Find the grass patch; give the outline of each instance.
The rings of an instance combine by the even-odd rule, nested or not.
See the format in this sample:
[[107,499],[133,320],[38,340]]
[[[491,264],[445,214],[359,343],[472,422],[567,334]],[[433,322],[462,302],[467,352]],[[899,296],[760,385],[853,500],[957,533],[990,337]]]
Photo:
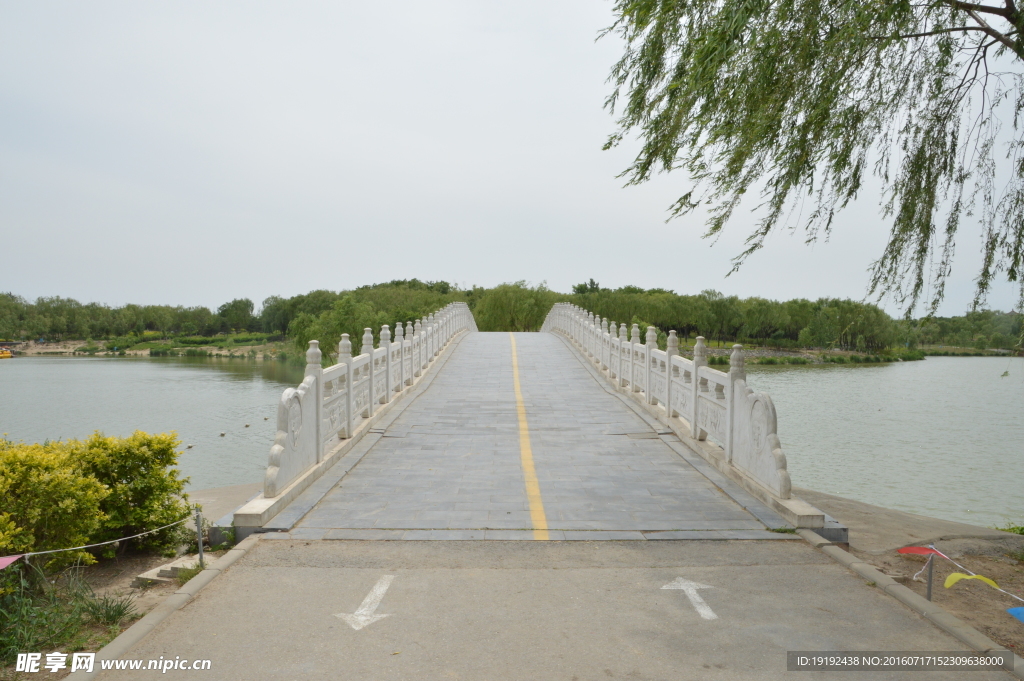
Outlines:
[[177,571],[176,578],[180,586],[183,586],[190,580],[200,573],[204,569],[197,563],[189,568],[182,568]]
[[796,534],[796,528],[782,527],[780,528],[769,528],[770,533],[771,532],[783,534]]
[[129,596],[115,596],[107,595],[100,597],[94,597],[84,602],[85,613],[95,623],[108,626],[119,625],[122,621],[133,618],[137,614],[133,599]]
[[1000,527],[993,528],[995,529],[1020,535],[1024,535],[1024,525],[1014,525],[1009,523],[1007,525]]
[[88,647],[96,634],[96,627],[101,627],[104,639],[111,639],[119,633],[121,623],[134,618],[137,614],[131,596],[97,596],[83,578],[79,567],[73,567],[55,574],[45,572],[37,567],[22,563],[8,568],[0,583],[0,666],[12,663],[19,652],[59,649],[72,652]]

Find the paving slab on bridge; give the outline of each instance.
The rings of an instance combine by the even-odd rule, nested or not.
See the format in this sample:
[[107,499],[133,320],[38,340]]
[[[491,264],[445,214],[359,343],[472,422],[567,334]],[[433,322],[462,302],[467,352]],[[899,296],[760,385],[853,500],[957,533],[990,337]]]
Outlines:
[[[740,493],[721,479],[717,485],[673,449],[674,436],[660,432],[594,378],[559,337],[545,333],[473,333],[463,338],[428,388],[402,411],[354,468],[283,538],[338,539],[679,539],[788,539],[792,536],[768,532],[765,523],[781,527],[782,519],[747,495],[742,506],[733,498]],[[530,466],[523,451],[521,416],[525,418],[530,452],[538,486],[532,498],[524,474]],[[537,534],[538,525],[546,525],[546,534]]]
[[[850,679],[849,672],[787,673],[787,651],[965,651],[962,644],[803,542],[641,541],[568,542],[512,541],[263,541],[123,656],[130,660],[210,659],[211,671],[161,673],[153,670],[110,672],[102,678],[121,679],[214,678],[227,680],[284,679],[523,681],[579,681],[623,678],[656,681],[804,678]],[[1005,672],[888,672],[854,673],[855,678],[964,680],[1009,679]],[[699,609],[684,589],[662,587],[682,584],[694,584],[703,607]]]

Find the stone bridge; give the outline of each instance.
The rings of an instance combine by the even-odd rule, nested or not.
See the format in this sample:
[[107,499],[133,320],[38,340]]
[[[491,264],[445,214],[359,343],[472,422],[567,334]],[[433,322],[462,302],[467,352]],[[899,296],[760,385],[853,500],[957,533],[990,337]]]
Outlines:
[[[414,324],[382,329],[377,348],[368,329],[357,357],[343,336],[335,365],[323,369],[319,347],[311,344],[304,381],[282,395],[263,493],[233,514],[237,538],[248,537],[111,644],[100,656],[172,662],[183,656],[212,660],[219,679],[271,679],[571,681],[609,678],[736,681],[783,678],[808,651],[990,651],[997,645],[935,605],[816,534],[842,541],[844,529],[792,495],[771,399],[747,387],[741,348],[734,349],[728,373],[709,367],[700,342],[691,358],[680,356],[674,334],[662,351],[653,331],[614,325],[566,304],[553,308],[541,333],[478,333],[465,305],[453,305]],[[968,669],[929,671],[928,679],[1006,679],[1004,673]],[[164,680],[163,672],[124,670],[103,678]],[[872,670],[871,679],[921,679],[915,671]],[[847,679],[845,669],[818,671],[813,678]]]
[[270,453],[263,493],[218,525],[234,524],[237,541],[254,532],[274,532],[277,538],[334,539],[514,539],[518,540],[793,539],[792,527],[809,527],[835,541],[845,541],[845,529],[813,507],[791,496],[786,461],[776,434],[776,413],[770,398],[747,386],[741,346],[734,346],[728,373],[708,366],[703,339],[698,337],[692,359],[680,356],[674,330],[664,351],[657,348],[655,328],[618,326],[566,303],[554,306],[540,333],[480,333],[466,304],[455,303],[417,322],[382,327],[376,349],[370,328],[365,330],[362,354],[353,357],[347,333],[339,343],[337,364],[323,369],[317,341],[311,341],[303,383],[283,393],[278,410],[278,433]]

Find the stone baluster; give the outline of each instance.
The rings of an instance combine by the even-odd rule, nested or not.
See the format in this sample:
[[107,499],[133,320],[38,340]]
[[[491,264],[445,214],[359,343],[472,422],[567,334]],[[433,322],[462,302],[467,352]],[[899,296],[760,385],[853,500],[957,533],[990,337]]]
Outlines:
[[612,360],[613,356],[617,356],[617,343],[618,339],[617,326],[616,322],[612,320],[609,325],[608,332],[608,370],[610,379],[616,379],[619,373],[617,365],[613,371],[613,364]]
[[427,315],[423,320],[424,334],[424,372],[428,369],[432,360],[434,340],[434,325],[431,315]]
[[674,375],[673,358],[679,355],[679,340],[675,330],[670,330],[667,340],[666,356],[667,356],[665,377],[666,383],[666,402],[665,407],[668,418],[675,417],[674,408],[673,389],[674,385],[673,381]]
[[383,393],[378,400],[382,404],[388,404],[391,400],[391,393],[393,389],[392,357],[391,334],[389,325],[384,324],[381,329],[379,339],[379,345],[386,350],[385,355],[385,364],[384,368],[385,376],[385,385]]
[[433,314],[427,316],[425,321],[426,337],[426,345],[425,366],[429,366],[429,365],[433,358],[436,345],[436,328]]
[[636,379],[642,368],[638,366],[639,352],[637,346],[641,345],[638,324],[633,324],[631,328],[630,347],[630,363],[631,367],[630,376],[631,392],[640,392],[640,388]]
[[619,384],[621,388],[631,384],[632,379],[631,374],[626,361],[628,359],[627,350],[628,346],[627,327],[627,323],[622,323],[619,328]]
[[433,344],[431,357],[434,358],[439,354],[441,350],[440,321],[433,315],[431,315],[433,330],[432,328],[433,338]]
[[700,368],[708,366],[705,341],[704,336],[698,336],[695,343],[693,365],[692,400],[691,435],[700,441],[706,440],[707,433],[698,426],[700,410],[699,393],[707,390],[706,380],[700,378]]
[[600,328],[598,329],[599,345],[599,368],[606,371],[608,368],[608,326],[608,321],[606,317],[600,320]]
[[424,371],[428,368],[432,362],[435,337],[435,329],[432,315],[428,315],[424,320],[425,339],[424,362]]
[[343,333],[339,342],[338,351],[338,361],[347,365],[345,389],[345,409],[346,419],[343,438],[351,438],[353,434],[353,406],[354,402],[353,385],[353,358],[351,353],[352,349],[349,334]]
[[645,392],[646,402],[651,405],[657,404],[658,401],[655,392],[654,381],[655,375],[658,370],[655,366],[656,360],[653,351],[657,349],[657,329],[653,326],[648,326],[646,332],[646,350],[645,355],[646,361]]
[[581,313],[581,348],[586,356],[590,356],[589,347],[589,329],[590,315],[586,313]]
[[364,418],[369,418],[374,414],[375,396],[375,374],[374,357],[373,336],[371,328],[365,326],[362,341],[361,354],[369,354],[369,360],[366,366],[369,371],[369,378],[367,386],[367,406],[363,414]]
[[611,345],[610,340],[608,337],[608,317],[604,317],[601,321],[601,369],[609,371],[608,365],[611,360]]
[[730,363],[728,393],[726,397],[728,431],[727,429],[726,455],[727,459],[730,463],[733,458],[735,419],[735,406],[736,382],[741,380],[746,381],[745,362],[742,344],[734,344],[730,357]]
[[304,372],[305,377],[313,376],[315,380],[315,387],[314,391],[315,397],[315,423],[313,428],[316,446],[317,462],[322,461],[323,451],[323,445],[321,437],[321,426],[323,418],[323,406],[322,353],[319,347],[319,340],[310,340],[306,354],[307,363]]
[[[403,351],[403,371],[405,371],[405,385],[410,386],[414,383],[415,367],[413,358],[414,338],[414,329],[412,321],[406,321],[405,334],[406,345]],[[405,359],[408,358],[409,368],[405,370]]]
[[583,336],[581,339],[583,348],[587,357],[592,357],[592,337],[593,317],[593,313],[587,313],[583,315],[581,320],[583,328],[582,327]]
[[601,364],[601,318],[598,314],[594,316],[593,341],[593,361],[600,370]]
[[423,368],[422,345],[423,347],[423,329],[422,320],[416,319],[414,325],[413,363],[415,368],[414,374],[415,378],[421,376]]
[[399,362],[398,375],[399,381],[398,392],[402,391],[406,385],[405,354],[405,346],[404,329],[402,323],[398,322],[395,326],[395,342],[398,346],[399,354]]

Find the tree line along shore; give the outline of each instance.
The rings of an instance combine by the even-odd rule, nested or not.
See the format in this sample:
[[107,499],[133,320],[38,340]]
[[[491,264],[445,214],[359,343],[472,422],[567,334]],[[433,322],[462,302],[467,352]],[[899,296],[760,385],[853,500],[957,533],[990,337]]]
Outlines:
[[129,304],[118,307],[54,297],[29,301],[12,293],[0,293],[0,341],[30,354],[83,354],[217,356],[263,359],[298,357],[311,339],[318,339],[322,348],[335,348],[342,333],[349,333],[355,352],[359,352],[364,328],[374,329],[375,341],[382,325],[419,319],[453,301],[467,302],[481,331],[537,331],[553,303],[570,301],[608,321],[657,327],[660,346],[664,347],[667,330],[677,330],[683,351],[690,350],[697,335],[708,339],[711,356],[722,362],[729,345],[742,342],[761,363],[814,363],[824,361],[879,361],[920,358],[926,355],[1021,354],[1022,314],[979,309],[961,316],[895,320],[877,305],[845,299],[798,299],[778,301],[757,297],[741,298],[707,290],[694,294],[629,286],[613,289],[603,288],[594,280],[574,286],[570,294],[520,282],[463,289],[443,281],[423,282],[412,278],[341,291],[318,290],[288,298],[271,296],[257,309],[250,299],[235,299],[216,308]]

